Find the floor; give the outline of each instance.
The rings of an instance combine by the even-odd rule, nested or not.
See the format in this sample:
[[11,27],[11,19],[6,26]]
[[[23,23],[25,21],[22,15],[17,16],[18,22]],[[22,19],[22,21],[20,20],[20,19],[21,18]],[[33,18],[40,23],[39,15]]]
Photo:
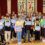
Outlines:
[[[45,45],[45,42],[39,41],[31,41],[33,42],[28,43],[30,42],[23,43],[20,45]],[[12,42],[11,40],[10,45],[17,45],[17,42],[13,41]]]
[[[29,43],[23,43],[20,45],[45,45],[45,43],[39,42],[33,42]],[[9,45],[18,45],[16,43],[12,43]]]

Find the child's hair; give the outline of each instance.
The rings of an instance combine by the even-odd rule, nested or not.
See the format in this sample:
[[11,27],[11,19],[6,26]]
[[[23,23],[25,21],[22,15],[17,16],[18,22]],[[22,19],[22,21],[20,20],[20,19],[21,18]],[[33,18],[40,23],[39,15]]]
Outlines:
[[38,17],[36,20],[37,21],[39,21]]

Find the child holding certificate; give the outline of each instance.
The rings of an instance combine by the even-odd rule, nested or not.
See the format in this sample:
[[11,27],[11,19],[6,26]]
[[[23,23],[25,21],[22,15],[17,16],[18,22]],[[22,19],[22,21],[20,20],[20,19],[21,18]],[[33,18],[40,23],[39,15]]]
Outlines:
[[35,22],[35,40],[40,40],[40,29],[41,29],[39,20],[38,18]]
[[23,26],[23,21],[19,15],[18,19],[15,24],[15,32],[17,33],[18,45],[21,45],[21,40],[22,36],[21,38],[22,34],[22,30]]
[[28,42],[30,42],[30,36],[31,24],[31,20],[29,20],[28,16],[25,21],[25,26],[26,34],[25,32],[24,43],[26,40],[27,33],[28,35]]
[[2,42],[4,42],[4,30],[3,32],[4,26],[4,22],[0,17],[0,42],[4,43]]
[[45,15],[43,15],[43,36],[45,40]]
[[[10,18],[9,16],[6,16],[5,21],[5,38],[6,44],[9,44],[10,42],[11,31],[10,30],[11,23]],[[9,15],[8,13],[7,15]]]
[[14,29],[15,24],[16,22],[16,17],[15,19],[14,14],[11,19],[11,39],[13,39],[14,35],[16,36]]
[[34,26],[35,20],[36,18],[34,13],[31,18],[31,37],[33,37]]

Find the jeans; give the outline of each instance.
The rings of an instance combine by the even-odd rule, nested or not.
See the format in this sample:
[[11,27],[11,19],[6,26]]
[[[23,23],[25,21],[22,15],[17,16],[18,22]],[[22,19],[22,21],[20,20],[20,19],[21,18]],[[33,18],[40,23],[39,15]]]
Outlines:
[[2,42],[3,44],[4,38],[4,34],[3,30],[0,30],[0,42]]
[[18,42],[21,42],[21,38],[22,32],[17,32],[17,36]]

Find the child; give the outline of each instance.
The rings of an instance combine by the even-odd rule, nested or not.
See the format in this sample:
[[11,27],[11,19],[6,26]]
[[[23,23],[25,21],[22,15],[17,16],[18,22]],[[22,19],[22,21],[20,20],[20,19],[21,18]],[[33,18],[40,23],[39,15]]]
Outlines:
[[10,39],[11,33],[10,28],[11,24],[10,17],[8,15],[10,14],[7,14],[5,20],[5,37],[6,45],[8,43],[9,44],[10,43]]
[[18,45],[21,45],[21,39],[22,31],[23,25],[23,21],[22,21],[20,16],[19,15],[18,19],[15,24],[15,32],[17,33]]
[[45,14],[43,17],[43,23],[42,21],[43,25],[43,36],[45,40]]
[[11,24],[11,39],[12,39],[14,35],[16,36],[16,33],[15,35],[14,32],[14,27],[16,22],[16,18],[13,16],[12,15]]
[[40,31],[41,29],[39,19],[36,19],[35,24],[35,40],[40,40]]
[[22,38],[24,38],[25,30],[25,15],[22,16],[22,21],[24,21],[22,31]]
[[0,17],[0,40],[3,44],[4,40],[4,33],[3,28],[4,30],[4,22]]
[[33,14],[31,18],[31,37],[33,37],[34,25],[36,16],[35,18],[35,14]]
[[30,42],[30,36],[31,24],[31,19],[30,22],[28,16],[25,21],[25,28],[26,32],[24,38],[24,43],[26,40],[27,33],[28,35],[28,42]]

